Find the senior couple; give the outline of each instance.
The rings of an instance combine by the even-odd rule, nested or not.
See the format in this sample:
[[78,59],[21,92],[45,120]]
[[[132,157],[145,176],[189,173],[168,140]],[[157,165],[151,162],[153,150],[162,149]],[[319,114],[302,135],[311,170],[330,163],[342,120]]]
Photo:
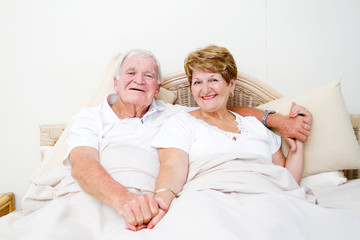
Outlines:
[[[294,104],[289,111],[291,117],[275,113],[264,116],[264,112],[253,108],[239,107],[227,108],[226,104],[228,99],[233,93],[237,76],[237,67],[232,55],[226,48],[212,45],[189,54],[185,61],[185,68],[191,87],[192,94],[199,107],[195,109],[165,103],[153,99],[159,92],[161,83],[160,64],[152,53],[142,50],[132,50],[122,56],[118,61],[114,76],[114,86],[116,93],[110,94],[101,106],[83,110],[74,117],[70,134],[68,163],[70,163],[72,175],[84,191],[96,199],[116,210],[124,219],[128,229],[135,231],[145,228],[152,229],[166,214],[173,199],[178,196],[187,180],[190,165],[199,154],[223,152],[251,152],[263,161],[286,168],[291,174],[296,182],[299,183],[303,168],[303,143],[309,134],[312,117],[310,113],[302,107]],[[142,187],[131,185],[135,179],[118,179],[109,172],[110,166],[118,164],[122,161],[130,166],[134,159],[121,159],[121,150],[118,157],[114,157],[114,151],[105,152],[124,144],[125,142],[156,156],[159,148],[160,169],[155,189],[136,191]],[[269,126],[279,129],[284,138],[288,139],[293,149],[285,158],[280,149],[280,138],[263,125],[260,121]],[[112,161],[102,158],[112,158]]]
[[[165,103],[154,98],[159,92],[162,79],[159,62],[152,53],[144,50],[132,50],[118,58],[114,76],[114,86],[116,93],[109,94],[100,106],[83,109],[73,117],[68,144],[68,155],[63,164],[69,168],[69,175],[56,186],[49,186],[54,192],[55,198],[39,209],[27,213],[24,217],[10,221],[12,229],[0,221],[0,238],[9,239],[102,239],[175,238],[175,234],[180,238],[233,239],[251,239],[261,233],[257,230],[260,224],[266,234],[278,229],[274,225],[288,226],[288,235],[280,233],[280,237],[292,236],[294,230],[289,225],[297,227],[299,221],[309,228],[314,225],[311,221],[299,219],[297,204],[310,204],[311,219],[319,221],[318,217],[327,215],[311,208],[316,206],[293,194],[302,190],[298,184],[302,175],[304,144],[309,134],[312,118],[311,114],[304,108],[295,104],[289,110],[291,117],[244,107],[226,108],[227,99],[233,94],[237,72],[236,64],[230,52],[225,48],[212,45],[190,53],[185,61],[185,70],[191,85],[191,90],[199,109]],[[293,148],[285,158],[280,149],[281,139],[266,127],[276,127]],[[291,213],[274,224],[272,218]],[[252,234],[248,236],[244,235],[246,231],[253,229]],[[277,205],[266,206],[270,202]],[[194,236],[194,231],[200,235]]]

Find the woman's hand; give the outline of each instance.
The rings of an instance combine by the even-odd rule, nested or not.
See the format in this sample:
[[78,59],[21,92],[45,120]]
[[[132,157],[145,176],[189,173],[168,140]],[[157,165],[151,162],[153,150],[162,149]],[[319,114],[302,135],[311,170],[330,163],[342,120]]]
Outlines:
[[[309,136],[310,130],[311,130],[312,120],[312,114],[307,109],[302,106],[298,105],[294,102],[292,102],[292,106],[291,106],[289,115],[290,119],[290,120],[294,121],[294,119],[297,123],[297,126],[300,126],[299,132],[301,132],[304,136]],[[291,147],[291,151],[296,151],[296,139],[304,143],[307,139],[307,137],[305,138],[300,138],[302,137],[296,138],[297,139],[287,137],[285,139]]]
[[312,114],[307,109],[302,106],[298,105],[294,102],[292,102],[292,106],[291,106],[289,115],[292,119],[293,118],[300,115],[301,117],[302,115],[305,119],[304,118],[304,123],[309,124],[309,131],[311,126],[312,120]]
[[298,105],[293,102],[290,110],[289,117],[278,113],[269,115],[272,125],[270,126],[278,129],[281,135],[290,146],[292,152],[295,152],[297,148],[296,144],[295,139],[304,142],[306,141],[308,136],[309,136],[312,123],[312,116],[310,112],[302,106]]
[[172,192],[166,191],[158,193],[155,196],[155,200],[157,201],[159,209],[159,213],[153,218],[152,219],[147,226],[148,229],[151,229],[160,222],[160,220],[164,217],[167,212],[169,208],[171,203],[175,197],[175,196]]

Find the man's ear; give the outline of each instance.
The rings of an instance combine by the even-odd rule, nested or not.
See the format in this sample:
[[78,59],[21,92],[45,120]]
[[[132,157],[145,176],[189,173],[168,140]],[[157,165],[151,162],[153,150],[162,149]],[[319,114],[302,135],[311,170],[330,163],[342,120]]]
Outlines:
[[161,84],[159,84],[157,89],[155,93],[155,96],[159,96],[158,95],[160,91]]
[[117,90],[118,83],[118,79],[115,77],[113,78],[114,82],[114,89]]

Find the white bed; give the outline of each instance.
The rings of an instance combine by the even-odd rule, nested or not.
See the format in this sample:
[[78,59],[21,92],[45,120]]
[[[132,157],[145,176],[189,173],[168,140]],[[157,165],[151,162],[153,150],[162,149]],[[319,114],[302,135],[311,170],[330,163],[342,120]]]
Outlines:
[[[271,236],[264,235],[256,229],[259,225],[256,219],[249,220],[244,217],[249,214],[254,217],[264,218],[263,221],[269,222],[271,217],[281,217],[287,211],[294,212],[296,208],[286,196],[278,202],[279,198],[269,197],[266,202],[261,200],[259,204],[245,208],[234,205],[234,209],[245,212],[243,217],[235,216],[230,210],[226,219],[234,219],[232,226],[238,226],[243,233],[244,239],[260,237],[264,239],[286,239],[281,237],[293,234],[293,239],[306,239],[308,228],[304,228],[304,232],[296,232],[292,227],[298,217],[309,217],[309,221],[314,225],[310,230],[315,231],[317,227],[336,227],[338,236],[360,239],[360,180],[357,173],[360,168],[360,146],[355,134],[359,132],[359,115],[349,115],[346,111],[341,94],[341,82],[336,80],[297,95],[284,97],[265,84],[244,74],[239,74],[234,97],[230,99],[229,105],[237,105],[257,107],[261,109],[273,109],[286,115],[292,100],[304,106],[312,112],[314,118],[311,134],[306,144],[304,177],[301,184],[305,188],[311,187],[318,205],[325,209],[330,208],[334,212],[328,216],[336,217],[323,224],[316,225],[323,217],[315,218],[310,214],[301,213],[295,217],[294,223],[289,223],[289,228],[284,232],[278,231],[278,226],[262,224],[263,230],[273,228],[275,233]],[[115,237],[123,239],[137,239],[137,237],[157,238],[163,234],[173,232],[174,236],[195,238],[197,229],[190,228],[191,223],[212,231],[200,231],[202,238],[215,239],[220,236],[226,239],[239,239],[239,236],[233,235],[216,219],[230,208],[221,208],[222,201],[227,201],[220,197],[213,201],[211,195],[217,195],[217,192],[204,190],[204,194],[200,194],[191,188],[186,191],[175,201],[173,210],[159,228],[152,232],[145,230],[140,236],[122,228],[117,228],[113,225],[124,224],[112,210],[83,193],[78,185],[69,179],[69,171],[64,169],[61,164],[66,154],[68,128],[72,123],[62,125],[41,127],[42,146],[47,146],[44,151],[44,158],[41,165],[31,178],[32,185],[23,200],[23,208],[0,218],[0,239],[32,239],[29,234],[24,237],[21,232],[24,228],[33,228],[32,233],[45,231],[47,227],[57,229],[63,233],[73,233],[74,238],[68,238],[68,234],[54,233],[53,239],[100,239],[99,235],[86,236],[87,229],[98,228],[105,233],[100,238],[109,239]],[[160,96],[158,98],[168,102],[190,106],[196,106],[192,99],[185,74],[182,71],[165,76]],[[112,91],[111,68],[108,76],[94,98],[90,100],[88,106],[94,106],[101,102],[106,93]],[[55,212],[40,211],[60,202],[75,196],[84,204],[78,204],[72,209],[59,209]],[[60,220],[57,226],[46,225],[34,226],[28,219],[46,218],[46,214],[67,220]],[[183,230],[179,225],[183,219],[180,215],[186,216],[186,211],[191,211],[197,215],[208,214],[208,222],[199,223],[200,217],[194,217],[185,224]],[[70,212],[76,213],[87,224],[72,230],[77,225]],[[113,220],[112,225],[97,226],[102,220],[107,221]],[[280,204],[279,208],[284,208],[284,212],[272,211],[271,208]],[[240,201],[256,202],[253,198],[249,197]],[[282,147],[284,152],[288,152],[288,146],[284,143]],[[304,202],[309,212],[314,207]],[[269,199],[274,199],[277,203],[269,204]],[[325,239],[336,239],[336,234]],[[338,222],[345,216],[347,222]],[[323,210],[313,210],[318,212],[321,216]],[[33,239],[42,239],[41,234]],[[64,212],[68,212],[68,216],[64,218]],[[248,236],[249,232],[253,232],[253,236]],[[164,233],[159,229],[166,229]],[[298,225],[298,230],[303,228]]]

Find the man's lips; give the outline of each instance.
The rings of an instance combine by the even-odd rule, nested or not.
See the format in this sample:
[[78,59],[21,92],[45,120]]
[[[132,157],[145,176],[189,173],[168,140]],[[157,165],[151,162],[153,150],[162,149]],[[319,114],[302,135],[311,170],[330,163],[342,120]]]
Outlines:
[[214,95],[204,96],[200,97],[204,100],[210,100],[216,97],[217,95],[216,94]]
[[145,92],[145,91],[141,89],[135,88],[130,88],[129,90],[138,91],[146,93]]

